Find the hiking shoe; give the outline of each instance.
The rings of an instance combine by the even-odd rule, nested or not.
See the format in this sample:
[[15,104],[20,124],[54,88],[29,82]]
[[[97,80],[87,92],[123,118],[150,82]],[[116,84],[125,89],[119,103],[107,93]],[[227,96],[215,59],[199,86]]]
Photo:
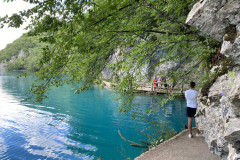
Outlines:
[[203,134],[200,133],[199,135],[197,132],[196,137],[204,137]]
[[189,134],[188,137],[191,138],[194,136],[191,134]]

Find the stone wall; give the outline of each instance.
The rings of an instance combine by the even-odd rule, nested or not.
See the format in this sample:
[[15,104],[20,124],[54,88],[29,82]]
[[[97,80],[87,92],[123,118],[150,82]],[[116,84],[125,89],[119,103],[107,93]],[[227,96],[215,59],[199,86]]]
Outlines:
[[187,19],[186,23],[193,26],[209,35],[219,41],[222,42],[221,53],[230,58],[234,61],[235,67],[230,70],[226,74],[219,77],[210,88],[208,93],[202,94],[202,92],[198,98],[198,102],[199,106],[196,121],[199,128],[204,134],[206,142],[207,142],[210,149],[212,151],[224,159],[233,160],[240,160],[240,66],[240,0],[201,0],[196,4],[195,4]]

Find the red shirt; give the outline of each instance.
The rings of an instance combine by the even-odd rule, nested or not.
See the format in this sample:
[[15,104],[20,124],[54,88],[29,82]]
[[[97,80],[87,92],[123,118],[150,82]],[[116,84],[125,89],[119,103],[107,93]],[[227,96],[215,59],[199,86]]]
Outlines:
[[155,77],[153,80],[154,84],[153,82],[153,87],[157,87],[157,81]]

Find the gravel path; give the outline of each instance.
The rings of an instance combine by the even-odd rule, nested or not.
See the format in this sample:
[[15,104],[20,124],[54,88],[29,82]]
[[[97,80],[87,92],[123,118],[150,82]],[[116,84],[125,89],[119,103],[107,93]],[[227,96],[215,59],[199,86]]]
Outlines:
[[[137,160],[221,160],[219,159],[221,158],[216,155],[211,153],[203,137],[199,137],[193,136],[193,138],[188,138],[188,130],[185,130],[172,138],[142,154],[138,157],[134,159]],[[194,129],[193,132],[195,136],[196,131]]]

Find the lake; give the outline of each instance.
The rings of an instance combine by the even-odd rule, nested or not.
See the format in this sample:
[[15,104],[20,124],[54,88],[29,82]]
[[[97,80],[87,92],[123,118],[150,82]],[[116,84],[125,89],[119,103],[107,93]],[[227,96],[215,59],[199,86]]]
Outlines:
[[[136,131],[142,131],[149,126],[146,122],[138,120],[133,120],[130,115],[123,114],[119,114],[117,108],[121,105],[121,101],[114,101],[120,95],[115,91],[94,87],[87,91],[78,94],[74,94],[75,86],[68,85],[52,89],[49,93],[49,98],[45,100],[42,104],[27,102],[21,103],[20,101],[27,97],[25,94],[29,89],[30,85],[33,80],[31,77],[23,78],[15,78],[21,72],[1,72],[0,77],[0,159],[28,160],[41,159],[75,159],[86,160],[97,159],[101,156],[103,160],[123,160],[128,158],[133,159],[141,154],[145,150],[142,148],[132,147],[129,143],[122,140],[117,131],[120,130],[123,136],[130,140],[139,142],[139,139],[147,140],[146,136]],[[187,119],[185,116],[185,108],[186,102],[182,98],[178,98],[169,103],[163,108],[156,106],[158,108],[154,118],[167,121],[172,128],[176,131],[180,131],[184,129],[184,125],[187,124]],[[158,100],[155,96],[139,95],[134,100],[141,105],[139,107],[145,110],[152,105],[156,105]]]

